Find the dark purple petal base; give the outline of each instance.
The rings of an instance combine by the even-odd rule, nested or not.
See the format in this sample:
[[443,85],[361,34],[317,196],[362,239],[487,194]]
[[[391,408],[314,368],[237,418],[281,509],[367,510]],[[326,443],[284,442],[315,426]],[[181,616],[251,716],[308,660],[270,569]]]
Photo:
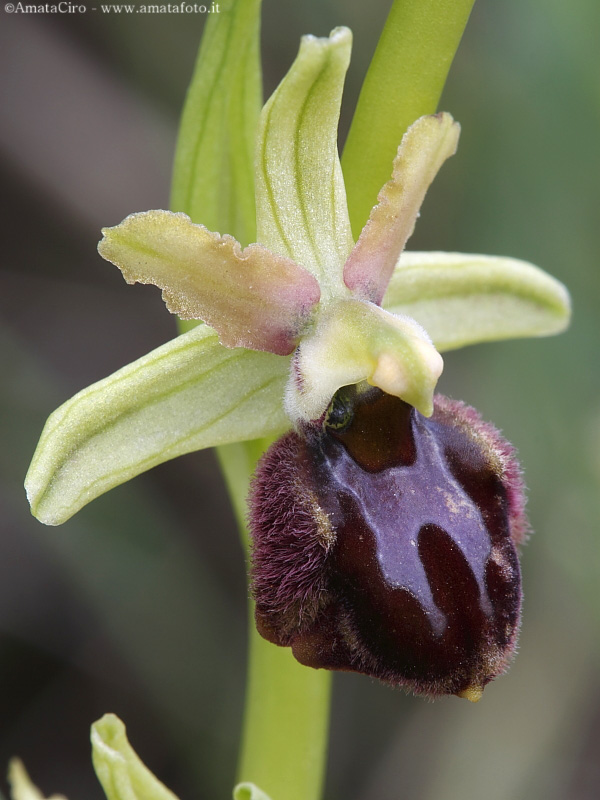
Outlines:
[[325,418],[280,438],[259,463],[250,498],[253,543],[252,584],[259,633],[277,645],[290,646],[297,660],[311,667],[357,671],[426,695],[457,694],[476,701],[485,685],[505,670],[515,649],[520,619],[521,593],[517,548],[527,533],[522,482],[513,449],[473,408],[437,395],[433,417],[427,419],[402,401],[373,388],[362,393],[347,386],[336,395]]

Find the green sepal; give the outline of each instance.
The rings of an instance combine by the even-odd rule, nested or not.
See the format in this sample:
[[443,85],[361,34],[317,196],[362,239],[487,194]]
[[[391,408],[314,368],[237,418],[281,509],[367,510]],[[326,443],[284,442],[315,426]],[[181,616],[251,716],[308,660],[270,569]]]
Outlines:
[[188,91],[180,126],[174,166],[171,201],[171,210],[186,212],[194,222],[200,222],[210,229],[231,234],[244,245],[254,241],[256,236],[253,167],[256,126],[262,102],[262,83],[259,48],[261,0],[221,0],[218,13],[208,16],[192,80]]
[[132,748],[127,738],[125,726],[115,714],[105,714],[102,718],[93,724],[91,729],[92,759],[95,771],[108,800],[177,800],[176,796],[161,783],[143,763]]
[[242,349],[228,349],[219,344],[216,332],[201,324],[79,393],[54,412],[47,421],[27,476],[25,484],[33,514],[44,523],[54,525],[64,522],[84,505],[99,495],[160,463],[188,452],[221,444],[252,439],[283,431],[289,425],[281,401],[289,368],[289,358]]
[[443,369],[443,360],[421,326],[409,317],[394,315],[371,303],[357,300],[348,300],[333,304],[321,314],[312,332],[303,338],[292,360],[292,369],[286,392],[285,403],[288,414],[293,421],[318,419],[325,411],[336,391],[343,386],[366,381],[387,393],[401,398],[427,416],[433,412],[433,395],[436,383]]
[[245,782],[246,783],[241,783],[236,786],[233,791],[233,800],[270,800],[269,796],[253,783]]
[[[11,786],[11,796],[12,800],[45,800],[45,796],[40,791],[32,782],[22,762],[16,758],[12,758],[9,764],[8,779]],[[52,795],[46,800],[66,800],[63,795]]]
[[303,37],[298,55],[286,76],[263,108],[257,132],[256,171],[257,240],[274,252],[290,258],[307,269],[319,280],[324,297],[349,294],[342,283],[342,268],[352,246],[345,191],[337,148],[337,129],[344,80],[350,57],[352,37],[348,28],[337,28],[327,38]]
[[429,252],[425,253],[404,252],[393,274],[383,301],[383,307],[392,312],[411,316],[425,328],[439,351],[445,351],[480,342],[556,334],[568,327],[570,316],[570,296],[564,285],[534,265],[517,259],[479,255]]

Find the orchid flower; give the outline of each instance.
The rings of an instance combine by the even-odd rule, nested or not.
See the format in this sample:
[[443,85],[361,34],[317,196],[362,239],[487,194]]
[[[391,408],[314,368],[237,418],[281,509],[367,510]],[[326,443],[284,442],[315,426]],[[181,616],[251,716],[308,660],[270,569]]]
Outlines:
[[409,128],[398,149],[391,176],[355,245],[352,240],[343,179],[337,151],[337,127],[344,78],[350,57],[351,32],[339,27],[327,38],[304,37],[295,63],[262,110],[256,141],[257,242],[243,249],[230,235],[212,232],[179,213],[151,211],[131,215],[115,228],[106,229],[98,251],[120,268],[126,280],[159,285],[168,308],[181,317],[204,322],[73,397],[49,417],[25,482],[33,513],[45,524],[60,524],[95,497],[159,463],[194,450],[283,433],[287,428],[322,417],[339,387],[365,382],[405,401],[426,416],[432,414],[434,388],[442,370],[442,351],[482,341],[557,333],[569,323],[569,298],[562,284],[530,264],[513,259],[474,255],[404,252],[426,192],[441,165],[456,149],[460,128],[447,112],[421,118]]
[[[517,548],[526,533],[522,489],[511,446],[472,409],[434,394],[444,351],[484,341],[559,333],[569,324],[569,296],[564,286],[535,266],[512,258],[404,251],[434,175],[457,148],[460,127],[447,112],[418,118],[405,133],[368,221],[354,243],[337,146],[337,130],[343,85],[351,50],[351,31],[339,27],[327,38],[305,37],[289,72],[261,111],[255,143],[255,187],[256,241],[245,248],[226,231],[215,232],[183,213],[157,210],[134,214],[103,233],[99,254],[119,267],[127,281],[158,285],[170,312],[200,324],[70,399],[48,418],[25,483],[33,514],[46,524],[61,524],[97,496],[164,461],[203,448],[280,436],[258,466],[250,498],[254,566],[252,580],[258,628],[265,639],[292,649],[296,659],[307,666],[357,670],[429,695],[452,693],[477,701],[485,684],[505,668],[515,647],[521,601]],[[93,764],[109,800],[177,800],[146,768],[128,743],[122,722],[109,714],[92,727]],[[258,771],[260,784],[276,799],[291,779],[279,766],[280,729],[273,725],[272,754],[256,767],[266,728],[255,718],[262,737],[249,735],[234,800],[270,800],[249,778]],[[322,732],[327,689],[310,683],[309,725],[301,730],[303,783],[294,778],[294,797],[317,797],[323,759]],[[218,49],[227,38],[221,31],[254,27],[248,53],[257,48],[258,5],[239,2],[211,28],[213,92]],[[187,211],[204,191],[219,163],[196,163],[187,185]],[[42,800],[18,763],[12,770],[13,800]],[[248,193],[241,192],[238,231],[250,238]],[[475,484],[484,476],[485,490],[478,493],[456,471],[473,467]],[[457,44],[466,17],[457,14],[450,38]],[[182,164],[188,165],[191,136],[179,150]],[[230,141],[246,146],[229,119]],[[413,633],[429,652],[425,667]],[[451,597],[452,581],[460,583],[461,597]],[[291,715],[294,733],[303,726]],[[376,545],[365,553],[369,536]]]

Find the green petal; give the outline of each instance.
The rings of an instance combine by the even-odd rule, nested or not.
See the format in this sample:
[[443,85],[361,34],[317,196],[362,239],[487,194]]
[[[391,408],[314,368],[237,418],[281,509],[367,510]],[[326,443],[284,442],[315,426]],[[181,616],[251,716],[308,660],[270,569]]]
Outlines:
[[422,117],[411,126],[403,137],[394,162],[391,180],[384,185],[378,196],[378,203],[374,208],[344,268],[344,279],[346,284],[354,293],[362,298],[380,304],[399,257],[412,232],[427,190],[445,160],[455,153],[461,128],[448,113],[441,113],[436,115]]
[[394,273],[383,301],[383,307],[394,313],[410,315],[426,329],[438,350],[445,351],[480,342],[521,337],[544,336],[561,332],[569,325],[571,299],[565,286],[542,270],[526,262],[510,258],[449,253],[426,253],[406,252],[402,256]]
[[96,773],[108,800],[177,800],[176,796],[161,783],[140,760],[127,739],[125,727],[121,720],[113,714],[107,714],[93,724],[91,729],[92,759]]
[[220,0],[218,12],[208,16],[194,73],[188,92],[181,122],[175,159],[171,203],[172,210],[185,212],[196,222],[201,222],[210,229],[228,232],[244,244],[254,241],[256,236],[253,168],[256,127],[262,101],[262,87],[259,51],[260,17],[261,0]]
[[246,782],[238,784],[234,789],[233,794],[233,800],[270,800],[269,796],[266,794],[253,783]]
[[337,129],[344,78],[350,58],[351,34],[348,29],[338,28],[327,38],[303,37],[298,55],[289,72],[264,107],[259,122],[256,157],[257,240],[275,252],[292,259],[306,268],[319,280],[325,296],[347,294],[342,284],[342,267],[352,246],[352,241],[342,174],[337,151]]
[[210,232],[204,226],[193,224],[188,216],[167,211],[151,211],[129,215],[119,226],[103,230],[104,238],[97,247],[101,255],[120,268],[127,282],[151,283],[161,287],[167,308],[183,319],[201,319],[216,329],[223,344],[229,347],[244,347],[286,355],[293,351],[300,330],[310,311],[319,300],[320,290],[315,278],[292,261],[274,254],[258,244],[249,245],[243,252],[238,242],[230,236]]
[[188,452],[220,444],[246,440],[281,432],[289,425],[282,408],[282,398],[289,367],[289,359],[254,351],[228,349],[219,344],[216,333],[206,326],[200,325],[101,381],[83,390],[53,413],[47,421],[25,482],[33,514],[45,524],[60,524],[97,496],[162,462]]
[[[9,764],[8,779],[11,786],[11,794],[12,800],[45,800],[44,796],[31,781],[27,773],[23,764],[19,759],[13,758]],[[65,800],[64,796],[60,795],[53,795],[47,800]]]
[[432,345],[425,331],[412,318],[395,316],[373,304],[357,300],[339,301],[322,314],[312,334],[303,339],[292,361],[292,371],[286,392],[286,409],[293,420],[317,420],[328,406],[334,393],[342,386],[359,383],[364,380],[388,393],[399,397],[415,407],[427,417],[433,412],[433,391],[443,368],[442,358]]

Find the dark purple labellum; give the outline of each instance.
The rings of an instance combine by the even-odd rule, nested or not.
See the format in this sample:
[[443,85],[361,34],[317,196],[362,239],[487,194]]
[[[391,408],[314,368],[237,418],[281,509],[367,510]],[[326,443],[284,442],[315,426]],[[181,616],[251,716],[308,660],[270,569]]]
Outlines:
[[308,666],[361,672],[426,695],[455,694],[478,700],[485,685],[506,669],[516,645],[521,605],[520,572],[516,549],[526,534],[523,488],[512,447],[471,408],[441,396],[435,398],[433,417],[427,419],[401,400],[373,388],[363,392],[347,386],[336,395],[324,419],[306,426],[300,433],[290,432],[273,445],[260,462],[251,493],[251,526],[253,538],[253,589],[259,633],[278,645],[291,646],[295,657]]

